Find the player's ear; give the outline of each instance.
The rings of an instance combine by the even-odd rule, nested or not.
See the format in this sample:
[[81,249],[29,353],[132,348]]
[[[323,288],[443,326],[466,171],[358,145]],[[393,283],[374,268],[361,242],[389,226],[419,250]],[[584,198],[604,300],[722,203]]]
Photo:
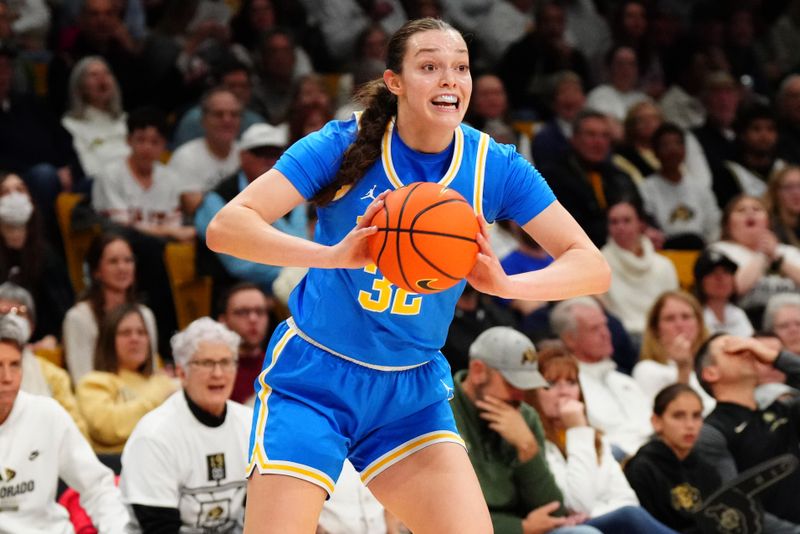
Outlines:
[[399,95],[402,91],[402,81],[400,77],[399,73],[396,73],[390,69],[386,69],[383,74],[383,79],[386,86],[392,94]]

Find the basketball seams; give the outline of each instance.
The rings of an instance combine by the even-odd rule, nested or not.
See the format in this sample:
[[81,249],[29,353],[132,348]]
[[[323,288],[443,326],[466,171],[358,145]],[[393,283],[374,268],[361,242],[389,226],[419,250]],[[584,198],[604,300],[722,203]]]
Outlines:
[[[414,229],[418,219],[428,212],[440,206],[456,202],[468,204],[465,200],[458,198],[451,198],[436,202],[419,211],[412,220],[408,230],[410,242],[417,255],[431,267],[446,277],[452,280],[460,280],[462,277],[457,277],[450,274],[432,262],[420,249],[415,242],[414,237],[415,233],[428,235],[434,232],[418,231]],[[476,239],[458,235],[454,235],[442,232],[437,235],[466,240],[476,244]]]
[[[443,290],[464,278],[464,270],[474,262],[473,250],[477,246],[474,214],[471,204],[454,190],[449,190],[433,182],[416,182],[400,188],[392,192],[383,206],[373,219],[377,230],[384,235],[371,237],[370,250],[375,263],[385,278],[402,288],[413,293],[434,293]],[[394,241],[390,240],[389,232],[395,232]],[[436,280],[440,281],[432,287],[427,285]],[[467,228],[470,235],[464,235]]]
[[[400,274],[407,287],[415,287],[409,281],[405,273],[405,270],[403,266],[401,254],[401,233],[396,231],[396,259]],[[402,227],[402,222],[405,209],[410,199],[414,193],[423,183],[418,183],[409,190],[409,192],[404,199],[399,211],[396,225],[398,229]],[[387,228],[388,226],[388,218],[387,220]],[[412,240],[412,247],[413,245],[413,238]]]
[[[382,256],[386,247],[388,240],[388,231],[384,231],[384,235],[383,242],[381,245],[380,250],[375,261],[376,266],[379,265]],[[388,207],[384,201],[384,205],[382,206],[382,210],[385,215],[385,223],[388,230],[389,222],[389,216],[390,216]]]
[[[437,207],[443,205],[450,203],[457,202],[463,203],[469,205],[465,200],[457,198],[452,198],[439,201],[421,210],[414,216],[408,229],[413,235],[413,232],[451,237],[470,241],[477,244],[476,238],[443,232],[437,232],[422,230],[415,230],[414,227],[417,223],[418,219],[428,212]],[[398,228],[393,230],[400,230],[399,223]]]

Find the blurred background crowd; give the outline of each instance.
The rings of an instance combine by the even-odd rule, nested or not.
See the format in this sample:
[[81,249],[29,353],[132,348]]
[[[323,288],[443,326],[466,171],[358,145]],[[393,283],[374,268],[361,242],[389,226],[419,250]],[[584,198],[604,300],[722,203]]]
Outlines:
[[[674,391],[657,402],[662,389],[681,382],[700,400],[703,415],[715,414],[715,392],[702,375],[715,362],[695,357],[710,335],[722,333],[760,342],[735,346],[752,354],[755,384],[745,404],[756,413],[798,395],[795,369],[764,346],[800,354],[800,0],[168,0],[0,0],[0,311],[27,318],[30,337],[24,341],[22,391],[55,397],[103,460],[120,472],[120,454],[140,419],[188,382],[170,339],[196,319],[210,315],[239,338],[232,362],[200,365],[211,374],[231,372],[229,393],[236,402],[250,402],[270,332],[288,313],[285,302],[304,271],[254,264],[211,252],[204,244],[205,230],[218,209],[272,166],[287,146],[333,119],[349,120],[358,107],[351,98],[362,84],[383,74],[388,37],[411,17],[438,16],[462,31],[470,47],[473,92],[465,122],[518,149],[535,167],[606,257],[614,274],[608,294],[564,303],[500,301],[467,287],[458,304],[443,352],[455,372],[472,370],[470,346],[487,328],[503,326],[523,333],[538,345],[557,342],[579,377],[589,423],[601,432],[617,460],[629,458],[661,427],[656,422],[685,391]],[[492,243],[508,274],[544,268],[552,259],[514,223],[500,221],[492,227]],[[275,223],[283,231],[306,238],[314,235],[314,207],[301,206]],[[792,533],[800,522],[797,511],[774,495],[766,507]],[[531,399],[554,441],[557,415],[547,415],[547,400]],[[670,522],[641,494],[626,503],[650,503],[649,512],[676,530],[696,526]],[[782,437],[765,460],[784,448],[797,455],[797,425],[792,439]],[[778,494],[800,491],[800,479],[789,477]],[[570,450],[562,435],[555,457]],[[749,465],[734,457],[734,473]]]

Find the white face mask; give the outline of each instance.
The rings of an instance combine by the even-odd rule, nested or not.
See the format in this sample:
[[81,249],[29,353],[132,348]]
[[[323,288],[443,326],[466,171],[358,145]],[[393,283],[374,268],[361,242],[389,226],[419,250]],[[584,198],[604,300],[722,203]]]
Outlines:
[[23,226],[27,224],[33,212],[33,205],[28,195],[20,192],[14,191],[0,197],[0,222],[4,223],[11,226]]

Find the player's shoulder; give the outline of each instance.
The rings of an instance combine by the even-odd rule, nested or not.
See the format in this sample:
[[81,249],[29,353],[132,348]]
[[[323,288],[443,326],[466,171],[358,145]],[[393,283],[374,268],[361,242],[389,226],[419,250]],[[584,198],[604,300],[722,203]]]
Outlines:
[[461,123],[461,129],[467,142],[476,144],[480,143],[482,137],[486,137],[488,141],[487,150],[489,156],[509,157],[517,154],[516,147],[512,144],[499,143],[488,134],[466,123]]
[[336,144],[344,143],[348,145],[355,139],[358,131],[358,123],[357,116],[356,115],[346,120],[332,120],[325,124],[322,128],[315,132],[309,134],[301,140],[301,142],[320,141],[332,142]]

